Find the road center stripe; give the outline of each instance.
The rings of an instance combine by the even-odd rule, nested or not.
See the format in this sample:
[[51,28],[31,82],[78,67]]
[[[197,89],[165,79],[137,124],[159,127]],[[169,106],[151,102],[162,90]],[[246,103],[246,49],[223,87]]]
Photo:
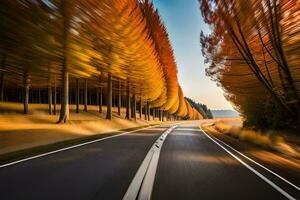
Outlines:
[[171,131],[177,127],[173,126],[170,128],[161,135],[152,146],[148,152],[141,165],[140,166],[126,192],[123,198],[123,200],[147,200],[151,199],[151,196],[157,167],[159,159],[160,152],[163,144],[166,138]]

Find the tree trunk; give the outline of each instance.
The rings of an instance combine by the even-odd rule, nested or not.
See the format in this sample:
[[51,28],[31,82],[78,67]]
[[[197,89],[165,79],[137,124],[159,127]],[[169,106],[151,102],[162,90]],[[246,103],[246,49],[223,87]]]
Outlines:
[[4,72],[1,71],[0,78],[0,102],[4,101]]
[[147,105],[145,105],[144,108],[144,119],[147,120]]
[[155,120],[155,108],[152,109],[153,120]]
[[4,101],[4,74],[5,64],[6,56],[7,55],[3,54],[1,66],[2,68],[0,72],[1,73],[0,76],[0,102]]
[[158,113],[159,121],[162,121],[161,114],[161,110],[159,110]]
[[68,73],[65,64],[66,66],[65,58],[64,60],[64,65],[62,73],[62,82],[61,99],[61,106],[60,115],[58,123],[66,123],[69,118],[69,101],[68,103],[69,97],[69,75]]
[[95,105],[99,105],[99,88],[97,86],[96,91],[96,100]]
[[52,115],[52,88],[50,84],[48,87],[48,103],[49,115]]
[[107,102],[106,100],[107,108],[106,119],[107,119],[111,120],[112,118],[112,80],[111,73],[108,74],[107,87],[107,98],[106,96]]
[[38,104],[41,104],[41,92],[39,87],[38,90]]
[[136,95],[134,92],[133,97],[133,105],[132,109],[133,111],[132,116],[136,122],[137,117],[136,119]]
[[57,98],[57,94],[56,81],[54,84],[54,89],[53,104],[53,114],[56,115],[56,106]]
[[119,84],[118,99],[118,115],[121,116],[121,82],[119,79]]
[[79,105],[80,97],[79,99],[80,95],[79,81],[78,77],[76,80],[76,113],[79,113]]
[[85,79],[84,94],[84,111],[87,112],[88,97],[88,87],[87,89],[88,84],[87,79]]
[[60,13],[63,17],[62,16],[63,35],[62,40],[62,53],[63,51],[62,60],[62,68],[61,72],[62,77],[61,92],[60,96],[61,100],[61,104],[60,115],[59,119],[57,123],[66,123],[69,118],[69,83],[68,62],[68,46],[71,27],[72,13],[73,8],[74,4],[73,5],[72,1],[62,0],[61,2]]
[[103,99],[103,91],[102,87],[100,87],[100,91],[98,92],[100,92],[99,97],[99,113],[102,113],[102,109]]
[[142,119],[142,98],[140,98],[140,104],[139,111],[140,119]]
[[28,114],[29,110],[28,108],[29,98],[29,86],[30,88],[29,81],[29,76],[28,72],[25,72],[23,79],[24,78],[23,82],[24,80],[24,114]]
[[130,91],[129,80],[127,83],[126,98],[126,119],[130,119],[131,117],[131,112],[130,114],[131,110],[131,102],[130,95]]
[[150,121],[150,110],[149,101],[147,101],[147,120]]
[[112,91],[112,107],[115,107],[115,98],[114,91]]

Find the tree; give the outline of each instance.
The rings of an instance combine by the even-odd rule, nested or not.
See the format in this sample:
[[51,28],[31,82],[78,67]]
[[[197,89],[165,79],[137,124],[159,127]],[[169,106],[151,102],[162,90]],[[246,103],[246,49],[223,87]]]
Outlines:
[[209,76],[221,86],[225,91],[225,96],[228,100],[232,101],[238,110],[243,112],[243,106],[246,100],[255,94],[261,98],[253,98],[257,101],[264,101],[267,99],[277,104],[276,108],[279,112],[288,113],[289,118],[296,120],[299,119],[299,100],[296,80],[294,77],[297,73],[293,65],[297,52],[290,50],[291,45],[287,43],[289,39],[284,40],[281,38],[288,38],[294,30],[294,26],[286,20],[292,20],[290,13],[292,9],[297,9],[297,5],[292,2],[284,1],[273,1],[269,0],[265,1],[258,0],[254,1],[238,0],[232,1],[204,0],[200,2],[201,10],[204,20],[212,27],[212,32],[208,35],[201,34],[201,41],[202,51],[209,66],[206,71]]

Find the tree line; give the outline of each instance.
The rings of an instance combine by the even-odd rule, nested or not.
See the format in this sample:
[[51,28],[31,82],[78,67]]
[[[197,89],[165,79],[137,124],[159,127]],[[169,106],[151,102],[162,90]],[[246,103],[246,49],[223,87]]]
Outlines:
[[210,109],[207,106],[207,105],[199,103],[200,102],[196,102],[192,99],[187,97],[184,98],[189,102],[191,106],[195,108],[203,117],[205,119],[212,119],[214,118],[212,113]]
[[300,86],[299,71],[300,50],[299,13],[300,5],[296,1],[278,0],[199,0],[202,15],[205,22],[209,25],[211,32],[208,34],[201,33],[201,40],[202,52],[208,65],[206,72],[208,76],[224,89],[226,98],[231,101],[237,110],[244,115],[246,119],[245,124],[249,126],[256,126],[262,128],[286,127],[299,126],[300,122],[300,111],[299,90]]
[[107,105],[106,118],[112,120],[112,106],[118,106],[118,114],[121,115],[121,106],[126,106],[126,119],[136,119],[136,110],[139,109],[141,115],[143,107],[148,119],[151,111],[153,116],[171,116],[177,119],[197,119],[202,118],[201,114],[197,113],[184,98],[183,92],[178,83],[177,76],[177,66],[166,28],[162,22],[158,12],[150,1],[124,0],[103,0],[99,1],[89,0],[29,0],[19,1],[3,0],[0,4],[0,51],[1,55],[0,82],[0,101],[8,101],[23,102],[25,115],[29,112],[28,103],[49,103],[49,114],[57,114],[56,104],[60,104],[58,123],[65,123],[69,118],[69,103],[76,104],[76,112],[79,112],[79,104],[84,104],[84,111],[88,111],[88,104],[99,105],[99,112],[102,112],[102,104]]

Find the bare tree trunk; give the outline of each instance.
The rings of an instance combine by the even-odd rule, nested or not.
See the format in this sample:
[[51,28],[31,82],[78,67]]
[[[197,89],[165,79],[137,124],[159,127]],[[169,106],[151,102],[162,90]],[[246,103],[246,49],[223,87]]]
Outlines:
[[87,79],[85,79],[84,94],[84,111],[87,112],[88,97],[88,90],[87,86],[88,84]]
[[130,102],[131,106],[131,113],[130,111],[131,115],[131,118],[134,118],[134,100],[133,100],[135,92],[134,94],[133,92],[132,98]]
[[48,103],[49,115],[52,115],[52,89],[51,84],[49,84],[48,89]]
[[24,75],[23,79],[24,78],[23,82],[24,80],[24,114],[28,114],[29,110],[28,108],[29,98],[29,86],[30,88],[29,81],[29,76],[28,72],[25,72]]
[[79,104],[80,98],[79,100],[80,95],[79,80],[77,77],[76,82],[76,113],[79,113]]
[[96,91],[96,100],[95,105],[99,105],[99,88],[97,86]]
[[61,14],[63,17],[62,26],[63,24],[63,45],[62,49],[63,53],[62,58],[62,74],[61,95],[60,93],[61,99],[61,104],[60,115],[59,119],[57,123],[66,123],[69,118],[69,83],[68,62],[68,57],[67,55],[70,30],[71,19],[71,15],[72,5],[71,1],[63,0],[61,2]]
[[38,90],[38,104],[41,104],[41,92],[39,87]]
[[153,120],[155,120],[155,110],[157,109],[153,108],[152,110]]
[[118,115],[121,116],[121,82],[119,79],[119,84],[118,99]]
[[158,114],[159,116],[159,121],[162,121],[162,113],[160,109]]
[[140,119],[142,119],[142,98],[140,96],[140,104],[139,111]]
[[132,108],[133,112],[133,116],[132,116],[136,122],[137,117],[136,119],[136,95],[134,92],[133,97],[133,107]]
[[144,119],[147,120],[147,105],[145,105],[144,108]]
[[129,80],[127,83],[126,98],[126,119],[131,119],[131,104],[130,91]]
[[6,56],[7,55],[3,54],[2,61],[1,65],[2,69],[0,72],[1,73],[0,76],[0,102],[3,101],[4,101],[4,71],[3,71],[5,68]]
[[108,73],[107,88],[107,101],[106,105],[107,103],[107,108],[106,119],[107,119],[111,120],[112,118],[112,80],[111,73]]
[[112,107],[115,107],[115,97],[113,89],[112,92]]
[[150,110],[149,101],[147,101],[147,120],[150,121]]
[[103,91],[102,87],[100,87],[100,91],[98,92],[100,92],[99,97],[99,113],[102,113],[102,109],[103,99]]
[[58,123],[66,123],[69,118],[69,75],[65,65],[67,65],[66,64],[65,60],[63,65],[64,65],[62,73],[62,80],[61,105],[60,115]]
[[56,80],[55,81],[54,85],[54,89],[53,104],[54,107],[53,108],[53,114],[56,115],[56,109],[57,95]]

